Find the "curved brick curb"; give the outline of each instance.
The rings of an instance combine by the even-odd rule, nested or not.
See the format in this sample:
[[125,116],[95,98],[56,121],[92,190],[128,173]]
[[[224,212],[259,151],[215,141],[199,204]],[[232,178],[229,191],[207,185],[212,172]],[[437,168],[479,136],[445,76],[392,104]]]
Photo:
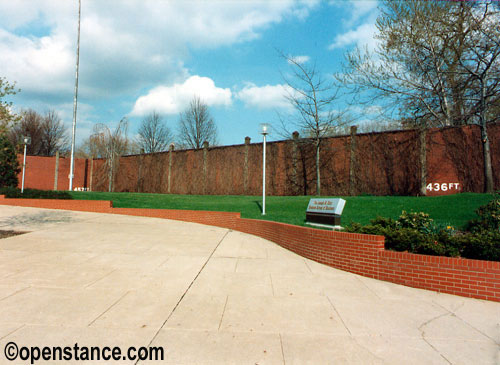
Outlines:
[[268,221],[241,218],[240,213],[178,210],[121,208],[113,208],[110,201],[19,199],[8,199],[0,195],[0,205],[6,205],[105,213],[162,218],[185,221],[227,228],[255,235],[271,241],[302,256],[333,267],[365,276],[408,286],[463,296],[500,302],[500,262],[432,256],[384,250],[384,237],[380,236],[328,231]]

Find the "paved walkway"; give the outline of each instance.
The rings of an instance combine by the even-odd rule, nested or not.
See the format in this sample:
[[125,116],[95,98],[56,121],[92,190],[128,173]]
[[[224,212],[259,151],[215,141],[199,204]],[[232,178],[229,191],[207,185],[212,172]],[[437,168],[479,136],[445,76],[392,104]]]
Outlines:
[[164,346],[166,363],[311,364],[373,363],[414,364],[500,364],[500,304],[410,288],[367,278],[337,270],[303,258],[263,239],[226,229],[161,219],[0,206],[0,229],[26,230],[32,233],[0,240],[0,363],[6,363],[3,346],[12,340],[21,346],[115,346]]

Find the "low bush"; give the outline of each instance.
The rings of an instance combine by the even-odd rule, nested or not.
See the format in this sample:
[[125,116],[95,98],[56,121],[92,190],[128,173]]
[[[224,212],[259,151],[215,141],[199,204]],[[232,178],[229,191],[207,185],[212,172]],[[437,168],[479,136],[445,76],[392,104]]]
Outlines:
[[474,219],[470,221],[467,225],[466,229],[471,232],[492,231],[500,232],[500,194],[496,193],[493,199],[487,204],[480,207],[476,210],[476,214],[480,217],[478,219]]
[[49,191],[33,189],[24,189],[24,192],[22,194],[20,189],[16,188],[5,187],[0,189],[0,195],[4,195],[8,198],[15,198],[38,199],[73,199],[69,193],[65,191]]
[[500,232],[493,232],[481,231],[483,232],[469,233],[456,236],[455,240],[461,248],[461,256],[464,257],[474,259],[496,261],[500,261]]
[[381,235],[385,236],[385,248],[390,250],[411,252],[421,254],[454,257],[460,257],[483,260],[500,261],[500,195],[496,194],[493,200],[477,210],[479,218],[469,222],[466,231],[461,232],[450,226],[442,227],[435,224],[428,214],[420,212],[403,212],[397,220],[382,217],[378,217],[372,220],[369,225],[363,226],[354,222],[345,228],[347,232]]

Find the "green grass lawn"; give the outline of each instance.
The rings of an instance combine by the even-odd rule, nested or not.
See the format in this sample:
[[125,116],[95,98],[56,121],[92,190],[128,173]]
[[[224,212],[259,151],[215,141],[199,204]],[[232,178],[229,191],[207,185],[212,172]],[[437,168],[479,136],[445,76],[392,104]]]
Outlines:
[[[298,225],[305,225],[305,212],[311,196],[271,196],[266,198],[266,216],[261,216],[261,208],[262,198],[258,196],[240,196],[178,195],[135,193],[76,192],[75,192],[70,192],[74,199],[103,200],[112,200],[115,207],[197,210],[241,212],[243,218],[263,219],[288,223]],[[460,228],[469,220],[476,217],[475,210],[492,199],[492,195],[488,194],[465,193],[438,197],[370,196],[342,197],[347,201],[342,217],[342,225],[354,222],[365,224],[377,216],[396,218],[401,214],[402,210],[424,212],[430,214],[437,224],[448,225]]]

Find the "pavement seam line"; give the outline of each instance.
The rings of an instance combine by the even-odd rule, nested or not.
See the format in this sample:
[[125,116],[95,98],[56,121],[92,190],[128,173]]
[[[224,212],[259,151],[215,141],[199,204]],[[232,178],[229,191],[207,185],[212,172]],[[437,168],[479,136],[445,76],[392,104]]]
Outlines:
[[302,259],[304,260],[304,262],[310,273],[314,275],[314,272],[313,274],[312,270],[307,262],[307,259],[306,258]]
[[447,310],[448,313],[446,313],[442,314],[430,319],[419,326],[418,329],[420,331],[422,340],[426,343],[438,354],[446,361],[450,364],[454,364],[449,360],[433,345],[425,338],[425,331],[423,327],[427,326],[429,324],[435,320],[449,315],[453,313]]
[[343,319],[340,315],[336,308],[330,299],[328,295],[326,297],[328,301],[334,310],[337,315],[340,319],[343,325],[348,332],[350,337],[352,337],[352,333],[351,332],[347,326]]
[[115,269],[101,277],[86,285],[84,288],[87,289],[91,286],[93,285],[117,271],[117,269]]
[[[379,360],[379,361],[383,363],[383,358],[374,353],[374,352],[364,345],[363,345],[358,342],[358,338],[355,336],[351,336],[350,338],[352,339],[355,344],[366,351],[375,358]],[[360,336],[358,337],[362,337],[364,336]]]
[[219,332],[222,324],[222,323],[226,308],[228,300],[229,294],[228,296],[227,294],[226,299],[223,310],[219,324],[218,329]]
[[10,294],[5,297],[0,298],[0,301],[2,301],[11,297],[23,291],[33,287],[33,286],[30,285],[28,286],[18,290],[13,293]]
[[283,362],[284,365],[286,364],[284,353],[283,344],[281,333],[279,333],[280,343],[282,356]]
[[380,299],[382,299],[377,293],[364,282],[360,277],[356,276],[356,280],[358,281],[372,293],[376,297]]
[[0,340],[2,340],[7,337],[24,327],[27,325],[23,324],[21,326],[8,333],[2,337],[0,337]]
[[87,327],[89,327],[93,324],[100,318],[105,314],[118,303],[128,294],[129,294],[130,291],[128,291],[117,300],[109,307],[102,313],[92,321],[89,323]]
[[273,296],[273,297],[277,296],[275,294],[274,287],[272,279],[272,277],[271,273],[269,273],[270,280]]
[[[495,339],[491,337],[487,334],[472,325],[462,318],[455,311],[451,311],[445,307],[438,303],[434,301],[431,302],[435,304],[447,311],[453,316],[459,319],[465,324],[478,332],[486,337],[499,346],[500,346],[500,342],[499,344]],[[465,303],[461,303],[463,304],[455,310],[457,310],[463,307]]]
[[167,259],[166,259],[156,267],[159,268],[161,267],[168,262],[171,258],[172,257],[168,256]]
[[[210,260],[217,249],[221,243],[231,231],[232,230],[227,230],[223,237],[222,237],[205,262],[195,277],[191,282],[174,307],[166,319],[155,334],[147,346],[150,347],[153,342],[165,325],[171,317],[178,307],[189,290],[201,273],[207,264]],[[136,364],[140,361],[138,360],[133,364]]]

